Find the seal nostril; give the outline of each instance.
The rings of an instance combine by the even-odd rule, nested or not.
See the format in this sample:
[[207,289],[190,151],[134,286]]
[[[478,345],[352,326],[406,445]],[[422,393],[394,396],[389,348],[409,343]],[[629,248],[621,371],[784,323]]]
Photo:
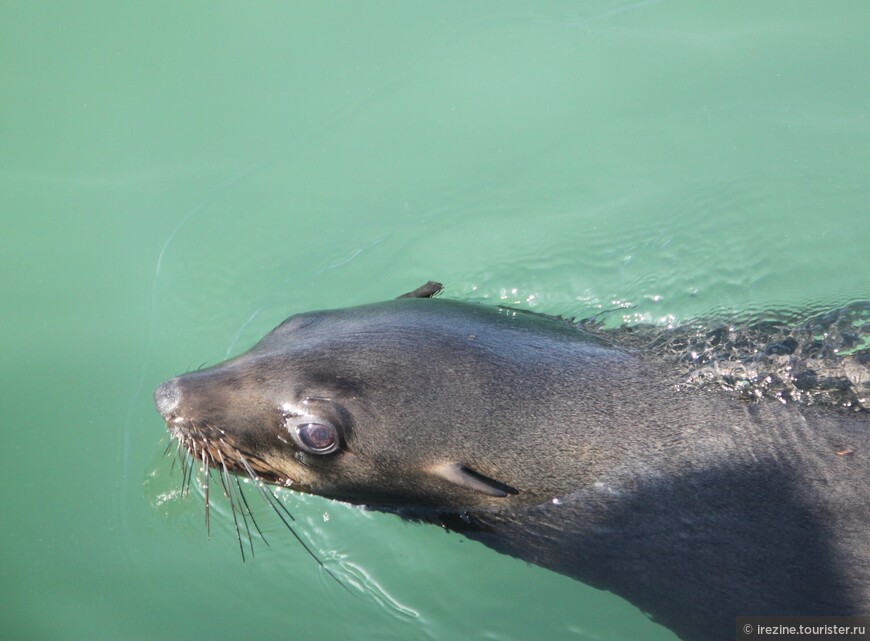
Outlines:
[[173,418],[174,413],[178,406],[180,394],[179,387],[177,383],[177,379],[172,379],[159,385],[154,392],[154,399],[155,405],[159,413],[167,420]]

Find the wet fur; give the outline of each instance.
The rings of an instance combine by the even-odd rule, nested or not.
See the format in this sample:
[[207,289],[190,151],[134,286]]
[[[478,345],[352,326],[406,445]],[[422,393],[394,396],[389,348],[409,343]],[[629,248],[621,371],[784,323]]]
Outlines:
[[[662,356],[616,345],[556,318],[453,301],[428,299],[437,289],[426,285],[410,298],[350,309],[292,316],[245,355],[212,368],[178,377],[160,387],[155,396],[171,430],[193,457],[222,470],[222,480],[234,471],[306,491],[457,529],[497,550],[620,594],[688,641],[733,638],[736,615],[870,614],[870,413],[839,408],[743,399],[720,389],[680,389],[682,369]],[[342,449],[334,455],[317,456],[297,450],[286,438],[286,412],[309,412],[341,427]],[[203,424],[232,442],[231,450],[208,444],[215,432],[198,429]],[[219,461],[215,453],[238,456],[244,463]],[[490,492],[475,490],[476,483],[490,483]]]

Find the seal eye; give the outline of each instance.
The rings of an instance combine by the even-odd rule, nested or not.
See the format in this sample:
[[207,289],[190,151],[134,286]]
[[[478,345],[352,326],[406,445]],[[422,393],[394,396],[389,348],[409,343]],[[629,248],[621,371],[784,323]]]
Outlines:
[[302,423],[295,428],[298,443],[309,452],[317,454],[328,454],[338,449],[338,436],[336,428],[332,424],[318,423]]

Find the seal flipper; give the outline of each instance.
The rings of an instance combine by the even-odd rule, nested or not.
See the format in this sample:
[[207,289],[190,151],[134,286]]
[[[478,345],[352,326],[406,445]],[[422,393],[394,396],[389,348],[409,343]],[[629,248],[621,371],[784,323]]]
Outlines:
[[518,494],[517,490],[507,485],[484,476],[459,464],[453,463],[444,463],[432,469],[433,473],[443,479],[456,485],[491,496],[503,498],[510,494]]
[[399,296],[396,298],[428,298],[432,297],[441,291],[444,288],[442,284],[434,281],[430,281],[412,291]]

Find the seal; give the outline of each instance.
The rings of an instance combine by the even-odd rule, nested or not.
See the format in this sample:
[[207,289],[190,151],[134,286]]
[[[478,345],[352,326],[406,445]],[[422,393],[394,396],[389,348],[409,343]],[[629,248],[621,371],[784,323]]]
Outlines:
[[441,285],[430,283],[396,300],[352,308],[299,314],[288,318],[248,352],[216,366],[169,379],[155,390],[155,403],[173,437],[198,462],[232,473],[446,527],[502,552],[621,595],[686,640],[732,639],[738,615],[870,615],[870,413],[836,407],[740,398],[720,390],[680,387],[675,367],[665,359],[619,345],[563,319],[511,309],[433,298]]

